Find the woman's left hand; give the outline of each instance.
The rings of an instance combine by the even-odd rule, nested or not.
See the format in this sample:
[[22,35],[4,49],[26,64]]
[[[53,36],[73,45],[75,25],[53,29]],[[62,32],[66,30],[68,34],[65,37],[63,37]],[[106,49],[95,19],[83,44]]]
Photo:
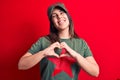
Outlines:
[[60,45],[61,50],[63,48],[64,48],[69,52],[70,47],[64,42],[61,42]]
[[[68,57],[68,54],[74,58],[78,55],[77,53],[76,54],[74,52],[76,52],[72,49],[65,42],[61,42],[60,47],[63,48],[67,50],[67,53],[69,53],[67,54]],[[61,55],[61,56],[63,56]],[[73,53],[74,53],[74,54]],[[64,54],[63,54],[64,55]]]

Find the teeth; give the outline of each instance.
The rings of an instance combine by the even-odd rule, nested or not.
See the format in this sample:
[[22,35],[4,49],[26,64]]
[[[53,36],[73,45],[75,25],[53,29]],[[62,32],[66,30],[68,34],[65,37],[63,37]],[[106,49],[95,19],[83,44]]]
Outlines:
[[62,20],[57,23],[61,24],[65,21],[63,20]]

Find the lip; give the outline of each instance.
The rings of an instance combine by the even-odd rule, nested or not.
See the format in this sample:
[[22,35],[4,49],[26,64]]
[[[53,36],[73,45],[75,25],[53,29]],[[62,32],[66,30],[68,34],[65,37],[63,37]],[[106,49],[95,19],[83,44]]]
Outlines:
[[60,20],[59,19],[58,24],[63,24],[66,20]]

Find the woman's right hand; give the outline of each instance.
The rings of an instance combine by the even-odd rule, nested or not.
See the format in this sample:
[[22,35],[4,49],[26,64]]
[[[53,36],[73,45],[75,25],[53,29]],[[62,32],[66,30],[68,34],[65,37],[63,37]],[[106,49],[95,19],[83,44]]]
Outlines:
[[60,43],[58,42],[56,42],[52,44],[47,48],[43,50],[43,53],[45,57],[48,56],[54,56],[59,58],[59,55],[55,53],[54,49],[56,48],[60,48]]

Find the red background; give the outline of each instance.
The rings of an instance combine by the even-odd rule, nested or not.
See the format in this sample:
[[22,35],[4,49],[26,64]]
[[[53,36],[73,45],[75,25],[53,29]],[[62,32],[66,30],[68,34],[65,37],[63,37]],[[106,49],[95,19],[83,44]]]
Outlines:
[[[0,0],[0,80],[39,80],[39,66],[37,65],[31,69],[23,71],[18,70],[17,67],[18,62],[20,58],[40,36],[43,36],[49,33],[49,22],[47,16],[47,7],[51,4],[57,2],[58,0],[51,0],[53,1],[47,0]],[[88,43],[92,51],[94,56],[100,67],[100,74],[98,78],[95,78],[90,76],[83,71],[82,70],[79,76],[80,80],[120,80],[120,61],[119,63],[120,57],[119,59],[120,53],[119,48],[120,42],[120,38],[119,33],[120,35],[120,28],[119,30],[120,24],[120,4],[119,0],[68,0],[60,0],[58,1],[63,2],[66,6],[73,19],[75,27],[75,29],[79,36],[85,39]]]

